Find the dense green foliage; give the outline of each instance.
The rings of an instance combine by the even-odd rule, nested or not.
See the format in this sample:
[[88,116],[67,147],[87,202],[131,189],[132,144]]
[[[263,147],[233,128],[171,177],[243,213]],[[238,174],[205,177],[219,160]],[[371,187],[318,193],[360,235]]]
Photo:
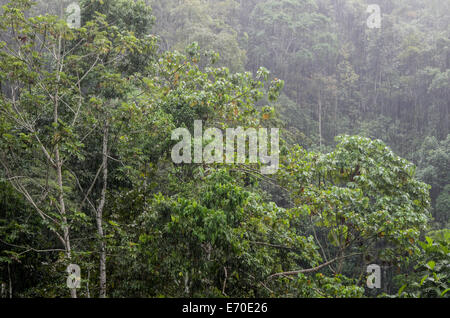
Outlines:
[[[81,0],[81,28],[70,28],[61,16],[67,3],[63,1],[39,1],[34,7],[29,0],[16,0],[2,7],[0,22],[0,297],[449,297],[450,130],[450,54],[449,3],[440,1],[380,1],[384,19],[381,30],[366,28],[366,1],[316,0],[184,0]],[[194,120],[202,120],[204,127],[281,128],[279,171],[272,175],[260,174],[261,162],[249,164],[174,164],[171,158],[171,131],[182,126],[193,132]],[[378,264],[382,267],[382,290],[367,289],[367,265]],[[69,290],[66,286],[68,264],[81,266],[81,289]]]

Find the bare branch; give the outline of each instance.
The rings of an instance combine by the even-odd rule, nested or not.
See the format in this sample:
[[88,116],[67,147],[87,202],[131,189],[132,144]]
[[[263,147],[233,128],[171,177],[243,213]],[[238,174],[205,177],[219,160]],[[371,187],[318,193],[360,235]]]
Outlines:
[[303,273],[309,273],[317,271],[329,265],[338,260],[348,257],[361,254],[362,253],[355,253],[353,254],[347,255],[342,257],[338,257],[333,259],[318,266],[312,268],[285,272],[277,273],[273,274],[268,277],[269,279],[274,277],[281,276],[297,275]]

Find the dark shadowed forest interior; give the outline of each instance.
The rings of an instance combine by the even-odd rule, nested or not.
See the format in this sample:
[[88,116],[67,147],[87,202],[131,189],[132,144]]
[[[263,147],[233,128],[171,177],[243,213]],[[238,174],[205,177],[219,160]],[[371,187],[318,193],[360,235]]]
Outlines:
[[[332,298],[338,297],[435,298],[450,296],[450,0],[88,0],[72,1],[50,0],[2,0],[0,12],[0,298],[56,297],[101,298],[137,297]],[[270,134],[266,151],[276,152],[275,171],[264,173],[268,158],[262,154],[262,131],[279,131],[279,140]],[[183,131],[190,144],[181,150],[182,163],[173,159],[181,138],[174,138],[174,131]],[[217,147],[226,142],[225,133],[236,128],[238,150]],[[215,135],[197,135],[195,122]],[[369,264],[378,266],[379,273],[368,271]],[[214,160],[205,160],[209,148]],[[249,156],[238,156],[241,149]]]

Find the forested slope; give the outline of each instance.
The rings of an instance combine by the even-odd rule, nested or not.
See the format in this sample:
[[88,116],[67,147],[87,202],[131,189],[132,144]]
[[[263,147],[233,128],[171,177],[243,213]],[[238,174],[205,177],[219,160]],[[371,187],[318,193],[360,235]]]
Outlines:
[[[202,48],[215,50],[221,54],[221,64],[235,71],[248,70],[254,72],[261,66],[268,68],[274,76],[285,80],[284,92],[275,107],[288,131],[288,139],[310,149],[317,149],[321,142],[325,151],[335,144],[334,137],[341,134],[355,134],[381,139],[400,155],[414,162],[423,173],[432,169],[439,169],[445,174],[432,181],[430,176],[425,181],[433,186],[432,197],[434,202],[448,183],[449,157],[448,142],[450,115],[450,1],[375,1],[381,8],[382,24],[380,29],[369,29],[365,23],[370,14],[365,11],[370,1],[348,1],[338,0],[304,1],[281,0],[267,1],[194,1],[155,1],[151,1],[156,21],[153,31],[158,34],[165,49],[180,49],[196,40]],[[445,224],[448,220],[448,208],[443,210],[435,209],[433,215]],[[432,162],[424,157],[439,156]],[[442,154],[433,156],[430,152]]]

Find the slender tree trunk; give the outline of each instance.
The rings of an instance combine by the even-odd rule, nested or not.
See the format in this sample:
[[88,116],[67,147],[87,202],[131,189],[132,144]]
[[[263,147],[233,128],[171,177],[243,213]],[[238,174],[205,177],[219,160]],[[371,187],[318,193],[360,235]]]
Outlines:
[[90,271],[88,268],[88,274],[86,284],[86,290],[87,298],[91,298],[90,295],[89,283],[90,279]]
[[[67,257],[70,261],[72,257],[71,252],[71,247],[69,229],[67,223],[66,213],[63,192],[62,176],[61,165],[62,164],[58,163],[57,173],[58,175],[59,201],[62,218],[63,226],[63,236],[66,253]],[[77,298],[77,296],[76,289],[71,289],[71,297],[73,298]]]
[[341,250],[340,254],[339,252],[339,256],[338,265],[336,271],[337,274],[341,274],[343,269],[344,260],[345,256],[345,254],[343,250]]
[[102,224],[103,220],[103,211],[106,200],[107,181],[108,175],[108,142],[109,128],[107,122],[104,129],[103,144],[102,156],[103,155],[102,167],[103,175],[103,185],[101,195],[101,199],[97,211],[96,219],[97,223],[97,231],[100,241],[100,298],[106,298],[106,244],[104,240],[104,233]]
[[[66,211],[64,195],[63,181],[62,170],[63,162],[61,159],[59,148],[59,138],[55,133],[55,166],[57,175],[58,195],[58,199],[61,218],[62,218],[63,242],[68,260],[70,262],[72,255],[68,222],[67,221]],[[60,33],[58,41],[57,52],[55,52],[55,56],[57,56],[56,65],[58,71],[56,81],[59,86],[60,80],[60,74],[63,70],[64,63],[63,62],[63,58],[61,53],[62,47],[62,36]],[[59,118],[59,88],[57,85],[56,91],[54,97],[54,124],[58,126]],[[71,288],[70,290],[72,298],[77,298],[77,292],[75,288]],[[60,6],[61,14],[65,11],[63,9],[63,5],[61,2]]]
[[318,98],[319,114],[318,113],[319,119],[319,144],[321,150],[322,148],[322,108],[321,93],[319,88],[318,94]]
[[336,89],[335,94],[335,101],[334,118],[334,136],[337,136],[338,134],[337,114],[338,110],[338,92]]
[[[59,193],[58,199],[60,207],[60,212],[62,217],[63,227],[63,234],[64,244],[66,252],[66,255],[70,262],[72,257],[71,252],[71,247],[69,229],[66,214],[65,204],[63,192],[62,173],[61,163],[59,160],[59,152],[58,148],[56,152],[57,164],[57,174]],[[77,292],[75,288],[70,289],[72,298],[77,298]]]
[[[70,262],[72,257],[71,252],[71,246],[70,239],[69,228],[67,220],[64,193],[63,183],[62,168],[63,163],[60,156],[58,141],[56,141],[57,143],[55,147],[55,160],[57,177],[58,191],[58,199],[59,207],[63,225],[62,224],[63,236],[63,243],[66,251],[66,255]],[[54,117],[54,123],[58,125],[58,112],[59,102],[58,91],[55,96]],[[70,289],[72,298],[77,298],[77,292],[75,288]]]
[[13,298],[13,293],[12,282],[10,270],[10,265],[9,262],[7,266],[8,270],[8,274],[9,286],[9,298]]
[[[71,260],[71,248],[70,239],[69,228],[66,215],[66,209],[65,204],[63,183],[62,168],[63,163],[60,156],[58,141],[56,141],[55,152],[55,160],[57,177],[58,191],[58,199],[59,207],[63,225],[62,224],[63,236],[63,243],[66,251],[66,255],[69,260]],[[58,125],[58,114],[59,102],[58,91],[55,96],[54,115],[54,123]],[[75,288],[70,289],[72,298],[77,298],[77,292]]]

